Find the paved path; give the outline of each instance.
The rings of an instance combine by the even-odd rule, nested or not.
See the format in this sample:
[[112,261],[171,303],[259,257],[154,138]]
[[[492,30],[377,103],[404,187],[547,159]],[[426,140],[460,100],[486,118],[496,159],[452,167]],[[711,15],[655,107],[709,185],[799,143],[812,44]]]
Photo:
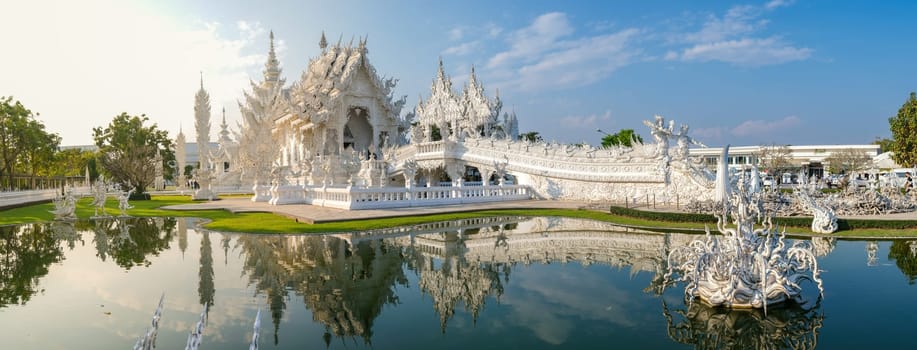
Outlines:
[[270,212],[306,223],[317,223],[356,220],[425,215],[495,209],[574,209],[587,207],[589,203],[574,201],[529,200],[487,203],[387,209],[355,210],[347,210],[300,204],[278,205],[271,205],[265,202],[253,202],[248,198],[228,198],[216,201],[166,206],[161,209],[174,210],[202,210],[223,209],[234,213],[249,212]]
[[[253,202],[247,198],[229,198],[216,201],[167,206],[162,209],[175,210],[204,210],[221,209],[236,213],[247,212],[270,212],[302,222],[309,223],[317,223],[410,216],[414,216],[496,209],[575,209],[586,208],[599,209],[606,208],[611,204],[603,204],[577,201],[531,200],[424,207],[362,210],[347,210],[299,204],[283,205],[271,205],[265,202]],[[841,216],[840,218],[849,219],[896,220],[917,220],[917,211],[912,212],[878,215]],[[673,207],[659,206],[653,207],[639,206],[634,209],[653,211],[681,212]]]

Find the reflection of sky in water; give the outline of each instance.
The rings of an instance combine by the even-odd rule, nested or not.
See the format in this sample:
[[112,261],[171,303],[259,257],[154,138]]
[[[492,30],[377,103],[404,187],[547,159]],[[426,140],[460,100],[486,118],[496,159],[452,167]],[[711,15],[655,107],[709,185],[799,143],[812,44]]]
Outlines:
[[[337,238],[221,235],[209,233],[214,294],[201,348],[208,349],[247,348],[256,311],[262,308],[261,349],[324,348],[326,340],[331,348],[425,349],[506,348],[607,348],[612,344],[625,348],[691,348],[668,338],[666,321],[662,314],[662,299],[673,309],[684,309],[681,287],[667,289],[662,296],[644,290],[653,283],[653,271],[631,272],[629,267],[615,267],[599,262],[586,266],[576,261],[510,265],[508,277],[501,273],[502,294],[489,291],[476,318],[460,298],[442,330],[431,292],[419,290],[426,272],[416,261],[393,263],[404,270],[405,285],[390,279],[372,279],[389,270],[380,257],[402,256],[410,260],[409,240],[387,239],[382,250],[366,241],[353,256],[345,248],[319,257],[302,255],[316,247],[343,247]],[[0,309],[0,335],[5,349],[127,349],[148,327],[161,292],[166,296],[157,345],[162,350],[182,347],[201,310],[199,288],[203,235],[188,229],[184,253],[181,233],[175,232],[166,250],[145,256],[150,266],[135,266],[127,270],[117,265],[110,256],[104,262],[97,257],[93,231],[84,232],[72,250],[61,242],[66,259],[50,266],[48,274],[38,278],[38,291],[25,305],[9,305]],[[907,347],[917,305],[915,288],[889,255],[893,244],[879,241],[876,266],[868,266],[865,242],[840,242],[827,256],[819,258],[827,291],[818,313],[825,321],[818,331],[818,345],[825,348],[862,347]],[[257,290],[245,266],[251,245],[274,248],[271,274],[287,280],[282,316],[275,332],[266,290]],[[327,322],[308,308],[323,302],[307,298],[340,298],[345,308],[330,316],[370,324],[368,343],[361,336],[328,336]],[[518,224],[519,230],[557,228],[571,222],[532,220]],[[426,253],[422,259],[436,271],[444,265],[442,256]],[[490,265],[462,262],[462,272],[465,277]],[[395,302],[373,302],[373,295],[385,296],[388,289],[394,290]],[[334,289],[322,290],[333,281],[355,295],[336,295]],[[492,238],[485,229],[466,240]],[[451,286],[469,285],[467,281],[452,281]],[[448,238],[431,235],[429,241]]]

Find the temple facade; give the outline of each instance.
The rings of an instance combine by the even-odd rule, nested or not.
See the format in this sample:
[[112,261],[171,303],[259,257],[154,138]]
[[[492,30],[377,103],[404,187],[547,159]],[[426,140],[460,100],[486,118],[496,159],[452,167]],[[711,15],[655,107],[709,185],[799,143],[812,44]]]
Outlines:
[[224,118],[218,138],[219,148],[208,152],[216,188],[252,186],[253,201],[266,201],[272,204],[308,204],[350,209],[405,207],[527,199],[593,200],[610,201],[651,198],[660,202],[678,201],[679,196],[695,199],[713,198],[713,178],[700,161],[690,157],[686,147],[698,143],[687,135],[687,125],[676,130],[671,120],[667,125],[661,116],[647,123],[656,143],[606,148],[519,140],[517,115],[503,112],[498,90],[490,98],[472,67],[467,83],[456,92],[441,60],[428,96],[421,96],[414,109],[402,114],[407,98],[393,95],[397,79],[381,77],[369,59],[366,39],[329,45],[323,33],[319,42],[320,54],[311,60],[299,80],[287,86],[274,50],[273,32],[262,80],[252,82],[239,104],[242,120],[231,137]]

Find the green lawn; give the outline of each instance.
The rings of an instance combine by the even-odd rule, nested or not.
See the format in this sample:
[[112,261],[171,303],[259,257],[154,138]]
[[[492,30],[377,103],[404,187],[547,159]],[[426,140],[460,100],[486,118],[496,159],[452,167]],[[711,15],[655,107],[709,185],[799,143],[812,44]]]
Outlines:
[[[699,232],[706,224],[649,220],[609,214],[604,212],[588,210],[560,209],[520,209],[486,210],[479,211],[365,220],[312,224],[301,223],[288,218],[270,213],[247,213],[235,214],[222,210],[182,211],[162,210],[163,206],[194,203],[188,196],[154,196],[150,201],[130,201],[133,208],[128,210],[128,215],[140,217],[197,217],[210,220],[203,227],[213,230],[231,232],[266,233],[320,233],[367,230],[477,217],[509,215],[518,216],[547,216],[581,218],[632,226],[648,228],[660,228],[673,231],[688,231]],[[0,211],[0,225],[52,221],[53,204],[47,203]],[[841,231],[829,236],[843,238],[898,237],[917,238],[917,229],[896,230],[880,229],[856,229]],[[91,205],[91,198],[83,198],[77,202],[77,217],[88,218],[94,215],[94,209]],[[106,211],[108,215],[116,216],[120,214],[116,201],[111,199],[107,202]],[[790,228],[787,232],[808,234],[808,228]],[[709,226],[715,229],[715,222],[710,222]]]

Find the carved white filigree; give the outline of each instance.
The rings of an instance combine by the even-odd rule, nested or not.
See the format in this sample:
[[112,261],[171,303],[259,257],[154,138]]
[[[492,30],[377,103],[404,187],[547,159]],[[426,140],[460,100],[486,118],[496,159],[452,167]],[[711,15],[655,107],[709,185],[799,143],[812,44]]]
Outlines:
[[[687,246],[673,249],[668,256],[669,271],[666,276],[667,280],[685,282],[685,296],[690,300],[697,298],[711,305],[735,308],[766,308],[771,305],[790,300],[803,304],[807,302],[802,281],[809,280],[815,283],[822,294],[823,288],[815,255],[808,241],[798,240],[788,247],[785,241],[785,232],[778,233],[771,222],[773,213],[765,213],[761,194],[749,191],[747,186],[743,185],[738,187],[724,204],[724,210],[717,215],[717,228],[723,234],[714,238],[708,227],[705,240],[696,240]],[[760,218],[762,226],[756,229],[754,225]],[[730,218],[734,227],[726,225]]]

